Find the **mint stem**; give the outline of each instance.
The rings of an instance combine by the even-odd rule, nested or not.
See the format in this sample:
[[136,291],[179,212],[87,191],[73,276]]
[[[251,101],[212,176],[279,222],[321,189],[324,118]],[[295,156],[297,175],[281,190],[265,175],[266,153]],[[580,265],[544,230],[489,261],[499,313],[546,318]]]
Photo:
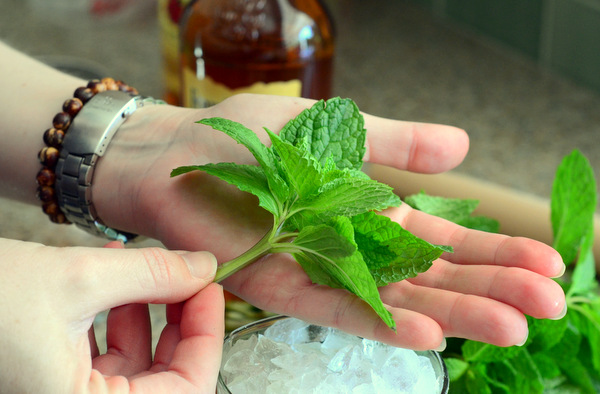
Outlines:
[[252,247],[242,254],[237,257],[222,264],[217,269],[214,281],[216,282],[220,282],[253,262],[270,253],[272,245],[271,244],[272,231],[269,231],[265,236]]

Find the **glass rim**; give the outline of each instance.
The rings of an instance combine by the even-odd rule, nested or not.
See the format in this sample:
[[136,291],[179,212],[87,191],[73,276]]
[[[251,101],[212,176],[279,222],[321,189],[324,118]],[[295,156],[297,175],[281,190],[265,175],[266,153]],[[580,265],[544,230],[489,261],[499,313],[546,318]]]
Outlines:
[[[235,329],[226,335],[223,342],[224,345],[229,342],[242,332],[243,332],[250,328],[258,330],[269,327],[274,321],[282,320],[288,318],[295,318],[287,315],[274,315],[248,323]],[[443,376],[440,394],[447,394],[449,390],[449,379],[447,367],[441,355],[438,351],[433,350],[417,351],[415,350],[416,353],[421,355],[430,354],[441,367],[441,372]],[[232,394],[223,379],[221,372],[221,368],[220,366],[218,375],[217,384],[226,390],[226,393]],[[312,325],[317,325],[313,323],[306,322]]]

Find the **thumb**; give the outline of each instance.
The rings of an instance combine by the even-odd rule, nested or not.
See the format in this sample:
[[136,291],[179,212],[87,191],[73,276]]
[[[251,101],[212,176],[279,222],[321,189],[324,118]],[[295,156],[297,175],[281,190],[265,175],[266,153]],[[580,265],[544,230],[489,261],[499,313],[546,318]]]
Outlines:
[[80,299],[89,313],[94,313],[117,306],[132,303],[177,303],[189,298],[213,281],[217,265],[216,259],[210,252],[195,252],[171,251],[156,247],[133,249],[124,249],[120,244],[110,243],[104,248],[73,248],[59,249],[59,253],[69,253],[65,266],[67,283],[63,288],[67,300]]

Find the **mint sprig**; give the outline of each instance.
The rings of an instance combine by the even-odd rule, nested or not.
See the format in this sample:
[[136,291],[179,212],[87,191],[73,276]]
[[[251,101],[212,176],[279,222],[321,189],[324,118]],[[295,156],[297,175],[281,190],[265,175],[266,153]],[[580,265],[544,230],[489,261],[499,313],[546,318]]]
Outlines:
[[236,122],[221,118],[204,119],[198,122],[225,133],[248,149],[258,162],[258,166],[229,163],[218,163],[180,167],[172,171],[171,177],[198,170],[211,174],[257,197],[260,206],[273,215],[273,226],[258,243],[241,255],[219,266],[214,281],[220,281],[264,256],[273,253],[287,253],[293,256],[314,283],[348,290],[367,302],[390,328],[395,329],[395,322],[379,296],[378,287],[412,277],[427,270],[443,252],[450,252],[452,248],[436,246],[416,237],[388,218],[374,213],[390,207],[399,206],[401,202],[391,187],[371,179],[361,171],[365,149],[366,132],[363,118],[356,104],[350,99],[333,98],[327,101],[320,101],[288,122],[278,134],[266,129],[271,142],[270,148],[263,144],[253,131]]

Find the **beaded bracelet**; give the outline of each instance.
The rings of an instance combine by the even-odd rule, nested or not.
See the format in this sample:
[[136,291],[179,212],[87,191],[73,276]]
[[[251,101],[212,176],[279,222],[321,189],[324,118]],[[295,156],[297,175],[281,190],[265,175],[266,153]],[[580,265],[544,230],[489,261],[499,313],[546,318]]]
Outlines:
[[64,138],[73,120],[86,103],[98,93],[109,90],[122,91],[135,95],[139,94],[135,88],[129,86],[121,81],[117,81],[112,78],[104,78],[100,80],[92,80],[85,86],[76,89],[72,98],[66,100],[63,105],[62,110],[54,116],[51,127],[44,132],[43,139],[46,146],[39,151],[38,158],[43,166],[36,176],[37,186],[37,197],[42,203],[42,209],[52,222],[62,224],[71,224],[60,208],[55,187],[56,177],[55,170],[59,157]]

